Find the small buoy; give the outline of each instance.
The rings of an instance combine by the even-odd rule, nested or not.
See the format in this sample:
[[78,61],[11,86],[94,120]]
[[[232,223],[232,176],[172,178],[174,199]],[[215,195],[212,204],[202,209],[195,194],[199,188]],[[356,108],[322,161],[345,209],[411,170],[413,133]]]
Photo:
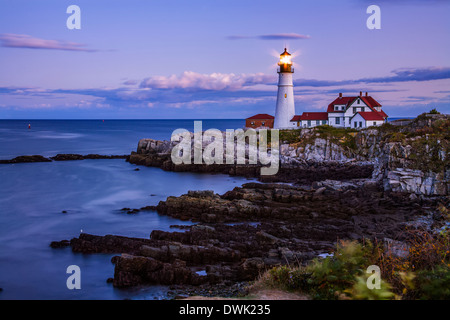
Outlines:
[[28,129],[31,129],[31,124],[28,124]]

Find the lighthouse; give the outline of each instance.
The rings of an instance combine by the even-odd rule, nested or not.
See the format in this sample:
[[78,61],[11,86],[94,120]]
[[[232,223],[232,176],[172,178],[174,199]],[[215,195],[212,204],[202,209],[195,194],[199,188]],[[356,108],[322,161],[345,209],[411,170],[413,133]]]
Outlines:
[[290,128],[290,120],[294,117],[295,113],[294,99],[293,88],[293,77],[294,69],[292,66],[291,58],[291,54],[288,53],[286,47],[284,51],[280,56],[280,60],[278,63],[278,71],[279,76],[278,85],[278,90],[276,107],[274,125],[274,129],[283,129]]

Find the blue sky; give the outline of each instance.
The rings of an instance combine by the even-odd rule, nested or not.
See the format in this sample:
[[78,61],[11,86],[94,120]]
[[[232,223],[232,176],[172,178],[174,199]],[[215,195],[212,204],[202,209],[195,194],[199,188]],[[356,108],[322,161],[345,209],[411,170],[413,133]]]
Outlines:
[[[276,69],[277,57],[286,46],[294,56],[295,101],[297,114],[307,111],[325,111],[328,104],[342,91],[345,95],[355,95],[361,91],[367,92],[381,103],[390,117],[413,116],[434,108],[450,114],[450,20],[450,0],[419,1],[315,0],[304,1],[224,0],[163,0],[111,0],[0,0],[0,118],[88,119],[243,118],[259,113],[274,114],[277,76]],[[369,30],[366,26],[367,6],[375,4],[381,8],[381,30]],[[81,7],[81,30],[68,30],[66,8],[73,3]]]

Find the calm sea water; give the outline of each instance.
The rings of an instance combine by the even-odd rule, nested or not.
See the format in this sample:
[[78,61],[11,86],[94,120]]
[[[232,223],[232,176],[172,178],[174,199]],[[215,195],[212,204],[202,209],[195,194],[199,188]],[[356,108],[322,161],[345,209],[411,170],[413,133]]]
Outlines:
[[[190,190],[213,190],[218,193],[222,193],[246,182],[243,178],[218,175],[166,172],[156,168],[140,167],[140,171],[134,171],[135,166],[119,159],[115,160],[91,160],[43,163],[28,163],[0,165],[0,280],[0,299],[162,299],[168,288],[160,286],[126,289],[116,289],[105,280],[113,275],[114,267],[110,260],[113,255],[107,254],[84,255],[72,253],[71,248],[55,249],[48,247],[51,241],[74,238],[82,232],[100,235],[113,234],[148,238],[152,230],[176,230],[169,226],[189,223],[159,215],[152,211],[129,215],[120,211],[123,207],[138,208],[148,205],[154,205],[172,195],[180,195]],[[42,121],[2,120],[0,124],[0,159],[7,159],[20,155],[40,154],[46,156],[52,156],[58,153],[69,153],[128,154],[136,149],[139,138],[169,139],[173,130],[179,128],[193,129],[193,121],[112,120]],[[66,286],[67,277],[66,270],[69,265],[78,265],[81,270],[81,290],[69,290]],[[203,120],[204,129],[215,128],[223,130],[243,127],[243,120]]]

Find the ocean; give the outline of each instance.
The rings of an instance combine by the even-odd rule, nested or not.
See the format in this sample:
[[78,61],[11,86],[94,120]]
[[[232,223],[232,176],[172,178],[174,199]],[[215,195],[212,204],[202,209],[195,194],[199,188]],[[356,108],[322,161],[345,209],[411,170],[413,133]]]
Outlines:
[[[0,299],[165,299],[168,288],[164,286],[150,286],[127,289],[117,289],[105,281],[114,274],[114,266],[110,261],[115,254],[87,254],[73,253],[70,248],[56,249],[48,247],[51,242],[77,237],[82,232],[99,235],[110,234],[148,238],[152,230],[181,231],[172,225],[185,225],[191,223],[159,215],[153,211],[142,211],[137,214],[129,215],[119,209],[154,205],[170,196],[180,195],[190,190],[212,190],[220,194],[249,181],[244,178],[224,175],[166,172],[158,168],[139,167],[140,171],[135,171],[136,166],[128,163],[122,159],[108,160],[91,160],[39,163],[0,164],[0,281]],[[10,159],[17,156],[38,154],[48,157],[61,153],[116,155],[130,154],[135,149],[140,138],[169,139],[174,129],[182,128],[193,130],[194,120],[0,120],[0,159]],[[217,128],[221,130],[242,128],[244,120],[203,120],[203,129]],[[69,265],[78,265],[81,271],[81,289],[68,290],[66,283],[69,276],[66,272]]]

